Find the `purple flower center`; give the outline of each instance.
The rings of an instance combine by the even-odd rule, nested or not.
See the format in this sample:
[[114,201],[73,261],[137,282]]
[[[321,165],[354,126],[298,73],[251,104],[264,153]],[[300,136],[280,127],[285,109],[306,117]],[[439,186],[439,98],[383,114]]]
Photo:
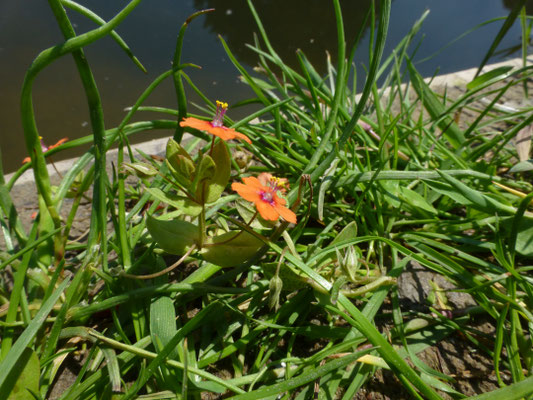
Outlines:
[[273,192],[267,191],[261,191],[260,196],[261,200],[270,204],[273,204],[274,202]]

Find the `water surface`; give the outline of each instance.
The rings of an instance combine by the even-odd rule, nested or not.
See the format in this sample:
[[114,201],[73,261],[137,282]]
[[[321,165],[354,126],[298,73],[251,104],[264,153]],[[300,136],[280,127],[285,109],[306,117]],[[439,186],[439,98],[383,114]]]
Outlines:
[[[216,12],[194,19],[187,32],[182,60],[203,66],[201,70],[189,70],[190,75],[198,87],[211,99],[223,99],[231,104],[254,95],[245,84],[240,83],[239,74],[222,48],[218,35],[224,38],[241,63],[251,70],[256,63],[256,56],[245,45],[253,42],[253,34],[257,29],[244,0],[155,0],[142,2],[117,30],[148,70],[146,75],[140,71],[109,37],[88,46],[85,50],[100,90],[104,108],[106,127],[111,128],[117,125],[124,116],[124,108],[131,105],[150,82],[170,66],[177,34],[184,20],[195,11],[206,8],[215,8]],[[2,152],[4,171],[16,170],[26,155],[19,113],[19,94],[26,68],[40,51],[61,42],[62,37],[46,2],[41,0],[10,1],[0,0],[0,148]],[[335,61],[336,29],[333,9],[330,0],[253,0],[275,49],[289,65],[297,68],[295,50],[301,48],[319,70],[324,71],[327,50]],[[389,53],[426,9],[430,9],[430,14],[423,26],[420,45],[415,60],[422,60],[477,24],[499,16],[506,16],[515,0],[393,0],[390,27],[385,54]],[[39,131],[49,145],[62,137],[75,138],[90,134],[88,112],[80,81],[71,58],[64,57],[43,71],[34,84],[34,104]],[[495,23],[484,27],[464,38],[430,60],[416,65],[421,73],[428,76],[438,71],[446,73],[478,65],[502,23]],[[364,19],[371,0],[341,0],[347,40],[351,44]],[[112,18],[125,2],[103,0],[79,1],[106,19]],[[150,97],[146,104],[176,107],[173,85],[170,80]],[[500,46],[501,53],[494,61],[519,54],[510,51],[520,45],[520,31],[516,25]],[[357,65],[366,64],[368,51],[368,29],[366,31],[354,61]],[[78,34],[94,28],[94,24],[69,11]],[[137,134],[135,141],[148,140],[171,132]],[[237,109],[230,114],[236,118],[242,116]],[[200,102],[192,93],[188,100]],[[62,154],[67,157],[77,153]]]

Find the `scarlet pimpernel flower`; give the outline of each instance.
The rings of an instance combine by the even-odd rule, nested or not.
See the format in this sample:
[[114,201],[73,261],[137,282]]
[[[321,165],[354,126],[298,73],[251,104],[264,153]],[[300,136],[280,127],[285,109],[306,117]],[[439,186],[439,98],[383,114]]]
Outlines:
[[245,141],[251,144],[251,140],[245,135],[232,129],[228,128],[223,125],[223,118],[229,104],[220,101],[216,101],[217,108],[216,113],[212,121],[201,120],[193,117],[184,118],[180,123],[180,127],[189,127],[209,133],[220,138],[225,141],[237,138]]
[[[43,153],[56,147],[68,141],[68,137],[62,138],[59,141],[52,145],[48,146],[44,143],[43,139],[40,135],[39,137],[41,146]],[[26,157],[22,162],[23,164],[27,163],[31,161],[31,157]]]
[[258,178],[254,177],[248,177],[242,178],[243,183],[233,182],[231,188],[246,200],[254,203],[257,210],[263,219],[274,221],[281,217],[288,222],[293,223],[297,222],[296,214],[286,206],[286,200],[278,196],[278,193],[284,193],[288,187],[287,179],[273,177],[271,174],[263,173]]

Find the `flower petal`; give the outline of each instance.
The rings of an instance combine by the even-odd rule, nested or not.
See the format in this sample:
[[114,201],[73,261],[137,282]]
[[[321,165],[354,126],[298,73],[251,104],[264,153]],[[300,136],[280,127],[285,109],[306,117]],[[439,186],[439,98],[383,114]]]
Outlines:
[[247,185],[235,182],[231,184],[231,188],[235,191],[243,198],[248,201],[255,202],[259,201],[261,200],[259,191],[255,188]]
[[280,197],[276,194],[274,194],[273,199],[273,201],[277,204],[275,205],[285,206],[286,202],[286,200],[285,199]]
[[297,221],[296,214],[291,210],[286,207],[276,204],[274,207],[276,212],[285,220],[288,222],[296,224]]
[[262,185],[259,180],[255,177],[244,177],[242,179],[245,185],[255,188],[259,190],[265,191],[269,191],[269,188]]
[[252,143],[251,139],[250,139],[245,135],[239,132],[229,128],[224,128],[228,131],[233,135],[233,138],[237,138],[245,141],[250,144]]
[[66,136],[65,138],[61,138],[59,141],[54,144],[49,146],[48,149],[49,150],[50,150],[68,141],[68,139]]
[[233,139],[234,137],[226,128],[222,127],[215,127],[211,126],[210,128],[206,130],[209,133],[220,138],[225,141]]
[[273,176],[269,173],[267,172],[263,172],[259,174],[257,178],[258,178],[259,182],[264,186],[268,186]]
[[189,118],[184,118],[180,123],[181,128],[182,127],[190,127],[195,129],[200,130],[206,131],[212,127],[211,123],[208,121],[202,120],[192,117],[187,117]]
[[245,141],[251,144],[251,140],[245,135],[232,129],[227,128],[223,126],[215,126],[209,121],[201,120],[193,117],[184,118],[180,123],[180,126],[184,127],[188,127],[204,131],[220,138],[225,141],[237,138]]
[[259,213],[263,219],[268,220],[274,221],[278,219],[279,218],[279,214],[271,204],[262,200],[254,202]]

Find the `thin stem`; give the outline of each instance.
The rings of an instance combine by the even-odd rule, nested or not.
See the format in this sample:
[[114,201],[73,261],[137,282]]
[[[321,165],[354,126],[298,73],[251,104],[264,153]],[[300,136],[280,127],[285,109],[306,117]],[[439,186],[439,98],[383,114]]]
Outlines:
[[257,210],[250,220],[241,231],[240,231],[234,236],[224,241],[210,244],[206,244],[205,247],[212,247],[217,246],[223,244],[225,244],[234,240],[238,237],[246,230],[252,229],[250,228],[250,224],[254,221],[258,214]]
[[201,194],[201,207],[202,205],[201,211],[199,217],[199,243],[198,245],[200,249],[204,246],[205,240],[206,228],[205,224],[206,220],[205,205],[205,198],[206,182],[202,182],[201,185],[202,189]]
[[123,272],[119,275],[130,279],[136,279],[143,280],[152,279],[164,275],[168,273],[177,267],[184,262],[187,257],[189,257],[196,248],[196,245],[193,245],[180,259],[170,266],[161,271],[152,274],[144,275],[138,275],[128,274]]

